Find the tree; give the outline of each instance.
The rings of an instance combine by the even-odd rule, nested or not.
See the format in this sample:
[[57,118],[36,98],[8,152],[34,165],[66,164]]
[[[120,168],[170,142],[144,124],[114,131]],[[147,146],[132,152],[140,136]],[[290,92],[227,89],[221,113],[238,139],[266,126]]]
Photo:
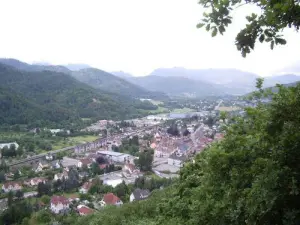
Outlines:
[[24,196],[24,195],[23,191],[19,190],[17,190],[15,194],[15,197],[19,199],[23,198]]
[[20,173],[19,170],[15,170],[14,175],[14,180],[16,180],[20,177]]
[[38,196],[40,197],[44,195],[51,195],[51,184],[41,182],[39,183],[38,184],[37,188]]
[[46,205],[48,205],[50,202],[50,197],[46,195],[44,195],[41,197],[41,201]]
[[7,198],[7,203],[8,201],[7,205],[8,203],[8,207],[11,207],[13,201],[14,193],[11,191],[9,191]]
[[153,156],[150,151],[145,151],[140,153],[138,159],[135,160],[135,165],[140,168],[140,170],[145,172],[147,171],[151,171],[152,169]]
[[197,25],[198,28],[205,27],[207,31],[212,31],[212,35],[213,37],[220,33],[221,35],[225,32],[228,25],[232,23],[232,19],[233,11],[240,7],[248,4],[255,5],[261,9],[260,15],[253,13],[246,16],[248,23],[244,29],[243,29],[237,34],[235,43],[238,50],[241,51],[243,58],[254,49],[257,40],[262,43],[265,42],[269,43],[272,50],[276,44],[285,45],[286,41],[282,36],[282,30],[287,27],[292,28],[295,28],[298,32],[300,24],[300,20],[299,16],[300,10],[299,1],[292,1],[288,0],[284,1],[278,0],[267,1],[261,0],[252,0],[248,1],[244,0],[238,0],[234,1],[226,0],[222,1],[206,0],[200,0],[198,3],[208,9],[203,15],[202,22]]
[[5,181],[6,179],[4,171],[0,171],[0,181],[1,183]]

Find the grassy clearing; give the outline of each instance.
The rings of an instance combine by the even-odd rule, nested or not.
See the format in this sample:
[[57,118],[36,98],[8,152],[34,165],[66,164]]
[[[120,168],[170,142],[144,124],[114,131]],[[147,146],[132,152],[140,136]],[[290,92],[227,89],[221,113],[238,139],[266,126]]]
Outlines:
[[53,150],[55,150],[63,148],[70,146],[76,145],[88,142],[90,142],[94,141],[100,137],[98,136],[90,135],[86,135],[84,136],[80,136],[67,138],[66,140],[61,140],[57,142],[53,143]]
[[162,101],[152,100],[151,99],[151,103],[155,105],[160,105],[164,103]]
[[192,112],[196,111],[190,108],[175,108],[177,109],[173,109],[172,112],[175,113],[184,113]]
[[227,111],[225,112],[240,110],[240,108],[235,106],[231,106],[229,107],[225,106],[222,106],[218,107],[218,110],[223,111]]

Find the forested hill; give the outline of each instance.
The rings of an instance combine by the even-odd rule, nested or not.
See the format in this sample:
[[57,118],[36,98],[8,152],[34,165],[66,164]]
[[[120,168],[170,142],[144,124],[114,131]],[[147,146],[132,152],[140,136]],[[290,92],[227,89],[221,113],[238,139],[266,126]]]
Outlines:
[[93,68],[87,68],[77,71],[72,71],[70,74],[78,80],[91,86],[98,89],[108,91],[114,93],[131,96],[132,97],[159,99],[168,97],[162,91],[158,92],[150,91],[145,88],[139,86],[129,82],[112,74],[99,69]]
[[0,63],[13,67],[21,71],[40,72],[46,70],[48,71],[64,73],[72,76],[78,80],[78,81],[82,82],[102,91],[120,95],[125,96],[136,98],[142,98],[163,99],[168,98],[166,94],[162,92],[149,91],[147,89],[131,83],[119,77],[105,71],[98,69],[89,67],[88,65],[74,64],[69,64],[65,66],[58,65],[28,64],[15,59],[0,58]]
[[116,119],[123,119],[131,117],[136,117],[141,115],[139,109],[143,109],[143,104],[139,101],[124,97],[120,95],[111,94],[100,90],[96,90],[89,86],[78,81],[74,78],[64,73],[49,71],[27,71],[14,68],[0,63],[0,77],[1,99],[1,107],[6,109],[0,112],[1,124],[28,123],[33,123],[41,121],[46,121],[56,123],[61,123],[64,121],[75,121],[79,118]]

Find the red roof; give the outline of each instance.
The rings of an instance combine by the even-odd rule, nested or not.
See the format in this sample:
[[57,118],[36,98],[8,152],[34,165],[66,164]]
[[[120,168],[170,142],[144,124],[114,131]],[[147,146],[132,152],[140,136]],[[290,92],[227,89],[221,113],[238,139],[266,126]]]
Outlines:
[[108,164],[100,164],[99,167],[101,169],[105,169]]
[[80,160],[83,165],[87,165],[92,164],[93,161],[92,160],[88,158],[85,158]]
[[103,198],[103,200],[106,204],[111,205],[115,205],[119,200],[120,202],[120,199],[112,193],[107,193],[109,194],[105,194]]
[[95,211],[90,208],[85,206],[83,206],[79,208],[78,211],[80,214],[89,215],[87,214],[91,214]]
[[56,204],[61,204],[65,205],[69,204],[69,203],[68,199],[63,196],[53,196],[51,199],[51,204],[58,205]]
[[3,184],[4,188],[6,188],[6,189],[10,186],[16,187],[17,186],[21,186],[19,187],[23,186],[19,183],[17,182],[5,182],[7,183]]

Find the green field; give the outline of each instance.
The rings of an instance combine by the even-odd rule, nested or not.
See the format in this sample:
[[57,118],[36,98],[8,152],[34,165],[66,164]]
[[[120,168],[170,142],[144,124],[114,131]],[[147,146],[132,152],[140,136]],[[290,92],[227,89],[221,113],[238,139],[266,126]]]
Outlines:
[[173,109],[172,112],[175,113],[184,113],[193,112],[196,110],[189,108],[176,108],[178,109]]
[[84,136],[70,137],[65,140],[61,140],[57,142],[53,143],[53,150],[55,150],[63,148],[70,146],[72,146],[80,144],[87,142],[91,142],[94,141],[99,138],[98,136],[90,135],[86,135]]

